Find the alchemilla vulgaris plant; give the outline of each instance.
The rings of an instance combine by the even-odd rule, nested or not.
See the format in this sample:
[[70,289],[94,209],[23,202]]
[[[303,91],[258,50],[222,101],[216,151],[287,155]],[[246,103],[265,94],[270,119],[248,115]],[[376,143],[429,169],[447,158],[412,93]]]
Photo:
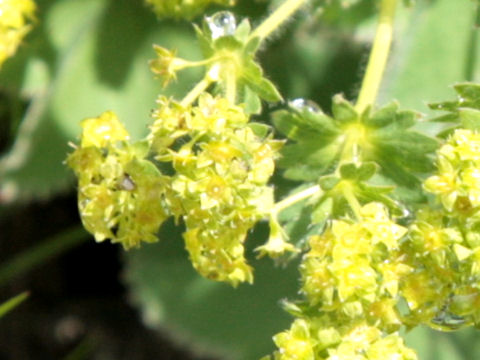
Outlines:
[[[272,336],[278,350],[263,360],[416,360],[417,354],[405,345],[398,331],[423,325],[446,332],[480,324],[480,84],[456,83],[457,99],[429,105],[442,113],[427,121],[442,130],[433,138],[417,131],[417,123],[426,121],[417,111],[404,109],[395,101],[381,106],[375,102],[393,38],[395,12],[399,6],[416,6],[407,1],[379,0],[371,3],[378,11],[378,26],[358,98],[352,103],[339,94],[333,97],[332,108],[324,111],[306,99],[284,99],[272,82],[267,79],[256,57],[259,49],[269,48],[266,39],[304,7],[303,17],[324,7],[340,5],[335,1],[284,0],[258,27],[226,10],[205,17],[202,25],[194,25],[204,59],[194,61],[178,57],[175,50],[154,45],[156,56],[150,63],[151,71],[167,86],[182,69],[201,68],[204,75],[182,99],[158,95],[148,136],[134,143],[115,113],[107,111],[97,117],[82,120],[82,137],[66,161],[78,178],[78,205],[84,226],[99,242],[108,239],[128,249],[156,241],[159,228],[170,217],[186,227],[183,236],[193,267],[204,277],[238,286],[254,281],[254,273],[244,252],[248,232],[259,222],[267,221],[271,232],[267,241],[256,249],[258,255],[287,260],[300,256],[300,297],[284,302],[284,307],[294,318],[290,328]],[[234,1],[147,0],[158,16],[191,19],[212,4],[234,6]],[[298,205],[311,216],[306,238],[293,238],[288,231],[299,218],[280,219],[282,211]],[[299,186],[286,197],[277,199],[272,178],[276,170]],[[270,125],[256,120],[261,113],[270,117]],[[27,29],[23,23],[18,26],[19,34]]]

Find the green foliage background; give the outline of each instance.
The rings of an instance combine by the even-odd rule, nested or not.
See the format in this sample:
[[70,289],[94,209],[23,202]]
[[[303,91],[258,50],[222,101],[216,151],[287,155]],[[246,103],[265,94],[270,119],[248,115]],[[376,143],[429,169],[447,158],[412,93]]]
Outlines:
[[[13,118],[11,131],[16,139],[0,159],[0,193],[5,202],[3,211],[12,203],[52,196],[73,188],[73,176],[62,163],[68,151],[67,142],[77,140],[80,119],[96,116],[107,109],[115,111],[135,140],[145,135],[156,96],[164,91],[150,72],[146,62],[155,56],[151,44],[177,49],[180,56],[189,59],[200,59],[200,51],[190,24],[157,19],[139,0],[38,0],[38,22],[17,55],[6,63],[0,74],[0,89],[4,97],[2,112]],[[191,267],[181,240],[181,230],[168,223],[161,230],[159,243],[125,253],[125,282],[129,287],[132,301],[140,310],[147,324],[171,332],[174,339],[200,352],[217,353],[228,359],[255,359],[273,350],[272,335],[288,326],[290,318],[280,307],[280,299],[296,297],[298,275],[295,261],[286,267],[274,267],[269,259],[255,260],[252,249],[266,238],[266,226],[260,225],[252,234],[248,253],[255,270],[256,280],[254,286],[242,285],[236,289],[200,278]],[[343,13],[335,0],[322,17],[301,13],[269,42],[260,56],[267,77],[277,84],[285,99],[304,98],[316,100],[327,112],[330,108],[332,95],[342,92],[350,99],[355,97],[361,78],[375,24],[374,0],[356,1]],[[428,113],[427,103],[454,97],[449,85],[466,80],[480,80],[480,67],[474,66],[479,46],[474,27],[474,3],[466,0],[418,0],[415,7],[400,10],[392,55],[380,96],[381,105],[397,98],[403,108],[411,108]],[[479,336],[473,329],[451,335],[419,329],[406,336],[410,345],[417,348],[421,360],[455,360],[480,358]],[[268,4],[264,1],[242,0],[236,10],[238,17],[250,16],[254,25],[268,12]],[[194,71],[180,73],[178,82],[168,88],[168,94],[181,96],[189,90],[201,74]],[[277,189],[280,196],[295,185],[277,177]]]

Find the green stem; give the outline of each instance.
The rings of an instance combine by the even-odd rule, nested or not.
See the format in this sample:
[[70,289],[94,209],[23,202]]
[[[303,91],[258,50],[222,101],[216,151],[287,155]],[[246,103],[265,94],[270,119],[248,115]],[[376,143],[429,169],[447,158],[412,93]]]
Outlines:
[[0,318],[4,316],[7,313],[16,307],[28,298],[30,292],[26,291],[22,293],[21,293],[0,304]]
[[474,81],[475,75],[475,70],[477,61],[478,43],[478,38],[479,40],[478,34],[480,23],[480,4],[478,4],[476,10],[474,26],[471,30],[468,49],[467,50],[468,52],[466,57],[465,76],[465,80],[470,81]]
[[32,269],[34,267],[45,262],[49,259],[77,245],[89,237],[83,228],[78,226],[71,229],[67,230],[40,244],[26,250],[0,266],[0,287],[13,278]]
[[373,45],[368,62],[367,69],[362,84],[356,106],[357,111],[361,113],[370,105],[374,104],[380,85],[386,65],[393,35],[393,29],[394,17],[397,4],[397,0],[382,0],[378,24]]
[[206,90],[211,83],[211,79],[207,76],[200,81],[195,86],[182,100],[180,104],[184,107],[186,107],[193,103],[198,97],[198,96]]
[[307,0],[287,0],[278,8],[262,23],[250,34],[250,39],[258,37],[262,40],[266,38],[274,31],[283,23],[291,17],[301,6],[305,4]]
[[275,217],[279,213],[283,210],[307,198],[320,193],[321,189],[317,184],[306,189],[291,195],[279,202],[275,204],[271,211],[271,215]]

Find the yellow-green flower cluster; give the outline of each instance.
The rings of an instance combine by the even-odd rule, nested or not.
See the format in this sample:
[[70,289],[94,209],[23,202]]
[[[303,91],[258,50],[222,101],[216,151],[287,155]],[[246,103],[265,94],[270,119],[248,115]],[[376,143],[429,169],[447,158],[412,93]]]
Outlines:
[[438,195],[445,209],[450,212],[453,211],[470,216],[473,212],[477,211],[480,204],[480,135],[472,130],[462,129],[457,129],[443,146],[437,151],[437,161],[438,173],[426,180],[424,185],[426,190],[434,194]]
[[14,55],[23,38],[31,28],[30,22],[34,19],[35,3],[31,0],[0,0],[0,68],[6,59]]
[[248,231],[256,222],[267,214],[273,204],[273,193],[267,183],[274,170],[274,159],[278,150],[282,143],[272,139],[267,135],[257,135],[242,107],[233,105],[226,98],[216,98],[205,94],[200,96],[196,105],[184,106],[163,98],[159,98],[159,108],[154,114],[155,120],[149,140],[155,153],[157,160],[170,163],[175,171],[171,186],[178,205],[171,210],[174,215],[183,219],[187,228],[184,237],[194,267],[203,275],[212,279],[229,282],[235,285],[239,282],[252,281],[252,272],[244,257],[244,242]]
[[158,17],[168,17],[189,19],[203,12],[206,7],[212,4],[216,4],[226,6],[232,6],[235,4],[235,0],[145,0],[147,4],[151,7]]
[[398,295],[399,281],[403,276],[412,270],[399,259],[399,240],[406,234],[407,229],[394,223],[389,217],[384,206],[378,203],[371,203],[364,206],[361,210],[362,221],[352,222],[335,219],[322,235],[310,237],[310,250],[306,255],[301,266],[303,285],[302,289],[310,303],[325,311],[339,311],[352,318],[366,316],[373,311],[379,316],[378,320],[385,326],[399,325],[399,321],[391,307],[396,303],[390,301]]
[[460,231],[454,227],[445,227],[444,222],[444,216],[442,212],[429,209],[422,209],[417,212],[415,222],[411,224],[408,239],[405,245],[405,253],[409,254],[408,260],[415,271],[407,275],[401,283],[401,293],[407,304],[410,314],[403,319],[412,326],[421,323],[430,324],[438,312],[442,309],[454,286],[454,282],[461,280],[458,266],[463,258],[463,237]]
[[400,247],[407,229],[392,221],[385,207],[378,203],[370,203],[361,207],[357,221],[333,220],[322,235],[313,235],[309,241],[310,249],[305,255],[300,268],[302,275],[302,291],[307,299],[299,305],[291,304],[286,307],[297,317],[290,329],[274,336],[274,341],[279,349],[273,354],[273,360],[346,360],[380,360],[387,359],[412,360],[417,358],[414,351],[406,347],[397,332],[403,320],[397,308],[397,303],[400,296],[400,285],[403,279],[411,273],[413,269],[405,263]]
[[443,208],[439,210],[429,210],[423,209],[417,212],[417,219],[410,227],[409,239],[404,250],[408,257],[408,261],[415,271],[407,276],[402,283],[401,292],[409,307],[409,311],[404,320],[412,326],[421,322],[442,330],[451,330],[480,322],[480,237],[480,135],[474,131],[466,129],[457,129],[441,148],[437,151],[437,162],[438,172],[425,181],[424,186],[427,191],[437,195]]
[[80,146],[67,158],[67,163],[75,172],[78,178],[78,201],[80,214],[85,228],[94,235],[96,241],[102,241],[106,239],[121,243],[126,249],[140,245],[140,241],[153,242],[157,240],[156,233],[167,215],[163,205],[163,198],[166,187],[165,179],[151,162],[145,160],[148,150],[148,143],[129,144],[127,132],[113,112],[106,112],[96,118],[83,119],[82,126],[83,130]]
[[[363,320],[353,321],[332,316],[325,315],[318,317],[295,319],[290,329],[274,336],[274,341],[278,349],[273,355],[273,360],[383,360],[387,359],[404,360],[417,360],[415,352],[405,346],[401,337],[396,332],[387,334]],[[261,360],[270,359],[267,357]]]

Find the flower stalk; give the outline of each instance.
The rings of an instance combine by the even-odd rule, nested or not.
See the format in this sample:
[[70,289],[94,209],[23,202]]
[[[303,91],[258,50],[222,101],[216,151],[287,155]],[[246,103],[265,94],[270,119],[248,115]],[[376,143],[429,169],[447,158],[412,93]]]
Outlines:
[[356,110],[360,113],[364,111],[367,107],[375,102],[389,55],[393,34],[393,27],[395,12],[397,5],[397,0],[382,0],[378,24],[373,45],[368,62],[367,69],[362,84],[356,105]]

